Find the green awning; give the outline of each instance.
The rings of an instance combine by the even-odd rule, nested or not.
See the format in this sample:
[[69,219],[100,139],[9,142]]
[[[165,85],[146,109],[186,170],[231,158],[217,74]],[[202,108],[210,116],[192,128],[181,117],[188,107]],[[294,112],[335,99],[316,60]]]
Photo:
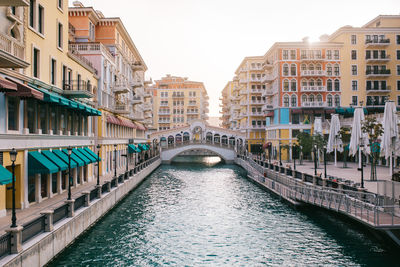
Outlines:
[[76,109],[78,108],[78,103],[74,101],[70,100],[70,104],[69,102],[71,108]]
[[68,169],[68,164],[66,163],[55,154],[52,152],[48,150],[44,150],[40,152],[56,165],[57,165],[60,171],[63,171]]
[[[69,161],[68,154],[65,154],[63,151],[59,150],[53,150],[53,153],[56,155],[66,163],[68,167]],[[77,166],[76,162],[72,160],[72,157],[71,160],[71,168],[76,168]]]
[[43,155],[37,151],[33,151],[28,153],[28,174],[30,175],[39,174],[37,173],[46,174],[55,173],[59,171],[59,168],[53,163]]
[[77,150],[82,154],[88,158],[89,159],[91,163],[93,163],[97,162],[97,159],[95,158],[87,152],[87,151],[82,148],[78,148]]
[[80,159],[84,162],[84,165],[87,165],[91,163],[91,161],[84,155],[78,150],[74,148],[72,150],[72,154],[74,154]]
[[134,145],[128,144],[128,152],[131,153],[137,153],[136,148]]
[[146,151],[150,149],[145,145],[147,144],[138,144],[138,145],[140,149]]
[[101,161],[101,158],[98,157],[96,153],[93,152],[90,148],[86,147],[84,148],[83,149],[94,158],[97,160],[95,161]]
[[[80,167],[85,165],[85,162],[83,161],[73,153],[71,153],[71,162],[74,161],[76,162],[77,166],[79,166]],[[65,149],[61,150],[67,155],[68,158],[68,153],[67,149]]]
[[61,103],[60,102],[60,96],[56,94],[50,92],[35,85],[29,84],[29,86],[36,90],[37,90],[43,93],[44,97],[43,101],[57,104]]
[[10,172],[5,168],[1,165],[0,166],[0,185],[5,185],[11,183],[12,183],[12,173]]
[[80,103],[78,103],[78,109],[83,111],[87,108],[84,107],[86,106]]

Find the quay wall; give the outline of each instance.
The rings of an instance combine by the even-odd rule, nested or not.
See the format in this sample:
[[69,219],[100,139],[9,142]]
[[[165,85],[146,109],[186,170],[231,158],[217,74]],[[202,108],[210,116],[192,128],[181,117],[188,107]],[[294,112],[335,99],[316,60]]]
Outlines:
[[64,219],[54,224],[54,229],[50,232],[46,232],[38,235],[22,245],[22,251],[17,254],[12,254],[7,256],[0,260],[0,266],[13,267],[20,267],[27,266],[31,267],[38,266],[42,266],[51,261],[55,256],[61,252],[67,247],[86,230],[92,226],[103,216],[109,211],[132,190],[136,188],[139,184],[161,164],[161,159],[158,159],[140,172],[132,176],[123,183],[119,184],[118,187],[112,188],[110,192],[103,194],[101,198],[91,201],[88,207],[82,208],[76,211],[73,217]]

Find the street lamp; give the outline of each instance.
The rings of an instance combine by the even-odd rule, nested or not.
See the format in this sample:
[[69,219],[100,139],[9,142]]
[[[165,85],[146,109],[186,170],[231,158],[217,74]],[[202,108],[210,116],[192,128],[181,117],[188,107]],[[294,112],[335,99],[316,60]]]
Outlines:
[[293,162],[293,169],[296,170],[296,158],[297,146],[295,145],[293,146],[292,146]]
[[325,150],[323,150],[324,152],[324,178],[327,178],[327,169],[326,154],[326,150],[327,152],[326,144],[323,149]]
[[128,179],[128,146],[130,145],[127,145],[126,154],[122,154],[121,156],[124,157],[126,157],[126,168],[125,179]]
[[69,170],[68,175],[69,173],[68,192],[68,200],[69,200],[73,199],[71,197],[71,186],[72,182],[71,169],[71,160],[72,148],[70,145],[67,149],[68,153],[68,161],[69,159],[68,166]]
[[279,141],[279,162],[280,166],[282,166],[281,155],[281,144]]
[[117,153],[116,148],[117,148],[117,144],[114,144],[114,161],[115,165],[114,163],[115,168],[114,173],[114,177],[117,177],[117,166],[116,159],[117,155],[116,157]]
[[17,227],[16,223],[16,219],[15,202],[15,163],[17,155],[17,152],[14,147],[10,152],[10,159],[12,162],[12,223],[11,227],[13,228]]
[[361,188],[364,188],[364,179],[363,170],[364,166],[363,157],[364,144],[360,144],[359,147],[359,148],[361,152],[360,160],[361,164],[361,167],[357,169],[360,171],[361,171]]
[[314,145],[314,166],[315,170],[314,174],[316,177],[317,173],[317,147],[318,146]]
[[101,145],[99,144],[98,143],[97,148],[98,161],[97,164],[97,186],[101,185],[100,184],[100,174],[99,176],[100,170],[100,151]]

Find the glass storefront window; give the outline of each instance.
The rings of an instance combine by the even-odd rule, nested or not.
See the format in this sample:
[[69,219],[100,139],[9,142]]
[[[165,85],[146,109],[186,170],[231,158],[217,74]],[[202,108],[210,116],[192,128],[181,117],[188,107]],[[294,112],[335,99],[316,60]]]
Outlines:
[[35,196],[35,192],[36,186],[35,181],[35,177],[34,175],[30,175],[28,178],[28,202],[31,203],[36,201]]

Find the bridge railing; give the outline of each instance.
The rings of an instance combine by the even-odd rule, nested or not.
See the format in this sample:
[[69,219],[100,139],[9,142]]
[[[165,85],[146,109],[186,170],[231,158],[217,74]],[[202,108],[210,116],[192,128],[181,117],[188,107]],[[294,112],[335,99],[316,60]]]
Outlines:
[[161,146],[161,150],[165,150],[172,149],[185,146],[201,144],[214,146],[217,147],[222,147],[228,149],[234,150],[235,149],[235,145],[230,143],[214,142],[213,142],[210,140],[191,140],[189,141],[185,141],[177,142],[170,144],[165,145],[167,146]]

